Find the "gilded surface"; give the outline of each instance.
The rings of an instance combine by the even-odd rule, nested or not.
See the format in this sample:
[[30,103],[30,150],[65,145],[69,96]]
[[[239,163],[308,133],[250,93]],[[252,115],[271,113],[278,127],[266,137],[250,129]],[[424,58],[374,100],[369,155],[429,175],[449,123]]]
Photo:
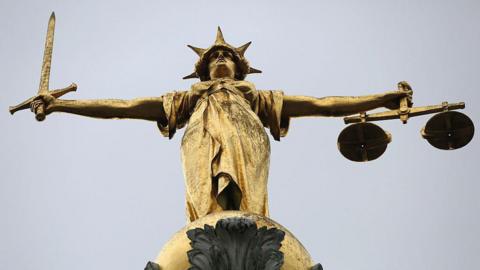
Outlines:
[[[212,81],[202,82],[193,85],[191,91],[173,93],[164,96],[163,103],[165,112],[167,112],[167,125],[158,124],[164,135],[171,136],[177,127],[183,127],[188,120],[188,125],[183,137],[181,148],[186,190],[187,215],[191,221],[212,212],[228,209],[238,209],[268,216],[267,183],[269,165],[270,145],[264,126],[269,127],[272,132],[280,130],[280,117],[283,101],[283,93],[279,91],[257,91],[252,83],[227,79],[220,79]],[[229,205],[228,199],[221,196],[238,196],[239,200]],[[229,184],[234,190],[228,193]]]
[[[267,185],[270,150],[269,139],[264,128],[268,128],[273,138],[277,140],[286,135],[290,118],[310,116],[346,116],[382,107],[397,109],[411,97],[412,91],[406,82],[399,83],[400,89],[379,94],[353,97],[330,96],[322,98],[284,95],[282,91],[256,90],[253,84],[244,80],[247,74],[262,72],[250,66],[244,55],[251,42],[238,47],[227,44],[219,27],[214,44],[206,49],[189,46],[199,57],[194,72],[184,78],[199,78],[200,82],[193,84],[190,90],[168,93],[162,96],[129,100],[107,99],[83,100],[66,100],[58,98],[67,92],[76,90],[76,85],[53,91],[43,91],[19,105],[10,108],[11,113],[30,107],[37,116],[46,113],[61,112],[106,119],[139,119],[157,122],[162,134],[171,138],[177,129],[187,126],[182,142],[181,148],[186,188],[186,209],[188,220],[193,221],[214,212],[229,210],[240,210],[268,216],[268,204]],[[47,63],[51,58],[51,48],[53,48],[53,28],[51,23],[47,36]],[[48,81],[48,72],[42,72],[42,84]]]

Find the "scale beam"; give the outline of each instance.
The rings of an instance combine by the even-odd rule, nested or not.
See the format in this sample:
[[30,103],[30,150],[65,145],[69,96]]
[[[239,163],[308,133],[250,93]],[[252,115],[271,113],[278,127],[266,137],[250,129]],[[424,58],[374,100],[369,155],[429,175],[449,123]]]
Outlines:
[[[397,119],[401,119],[402,115],[406,115],[399,110],[394,110],[376,113],[368,114],[364,113],[359,115],[346,117],[344,119],[345,124],[368,122]],[[440,105],[436,105],[417,107],[413,107],[409,108],[408,115],[409,118],[412,117],[430,114],[441,112],[448,111],[456,110],[465,108],[465,102],[452,103],[444,102]]]

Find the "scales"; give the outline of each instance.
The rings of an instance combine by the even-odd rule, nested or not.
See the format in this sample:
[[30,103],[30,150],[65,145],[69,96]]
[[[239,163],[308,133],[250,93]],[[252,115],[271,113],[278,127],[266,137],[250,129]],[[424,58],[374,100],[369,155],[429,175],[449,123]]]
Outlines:
[[[436,105],[417,107],[410,107],[408,103],[408,98],[406,97],[401,100],[399,109],[376,113],[368,114],[364,112],[356,116],[344,117],[344,123],[350,125],[343,129],[338,138],[337,145],[340,152],[343,156],[350,160],[358,162],[375,160],[383,154],[391,140],[392,136],[377,125],[369,122],[385,120],[400,119],[405,125],[410,117],[437,113],[429,119],[425,126],[421,131],[421,135],[433,146],[439,149],[446,150],[452,150],[460,148],[468,144],[474,136],[474,124],[468,116],[453,110],[465,109],[465,102],[453,103],[443,102],[442,104]],[[408,84],[399,83],[399,91],[410,91]]]

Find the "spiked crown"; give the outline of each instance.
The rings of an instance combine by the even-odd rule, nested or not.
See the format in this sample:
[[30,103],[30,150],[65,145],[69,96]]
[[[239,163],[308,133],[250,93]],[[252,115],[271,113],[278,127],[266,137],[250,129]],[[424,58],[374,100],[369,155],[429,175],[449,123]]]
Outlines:
[[195,66],[195,71],[191,74],[184,77],[183,79],[198,78],[202,81],[210,80],[209,69],[208,67],[209,63],[209,59],[212,53],[220,49],[228,51],[233,54],[233,60],[236,65],[236,69],[235,79],[239,80],[243,80],[247,74],[254,73],[261,73],[261,71],[257,69],[250,67],[248,62],[244,56],[245,52],[251,43],[251,41],[237,48],[225,42],[221,29],[218,26],[217,33],[215,43],[207,49],[200,48],[189,45],[186,45],[190,48],[200,57]]

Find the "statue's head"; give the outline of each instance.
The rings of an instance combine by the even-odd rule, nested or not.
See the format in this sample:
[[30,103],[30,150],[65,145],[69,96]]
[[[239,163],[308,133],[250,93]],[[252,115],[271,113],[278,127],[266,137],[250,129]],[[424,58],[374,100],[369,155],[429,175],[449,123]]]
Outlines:
[[211,54],[208,60],[208,65],[209,75],[210,79],[223,78],[229,78],[233,79],[237,77],[236,74],[237,68],[234,59],[233,55],[230,51],[222,49],[218,49]]
[[194,78],[198,78],[202,81],[206,81],[217,78],[231,78],[239,80],[243,80],[248,73],[261,73],[261,71],[250,67],[248,62],[244,56],[244,54],[251,42],[249,42],[237,48],[225,42],[221,29],[218,27],[215,43],[207,49],[198,48],[190,45],[187,45],[200,57],[195,66],[195,71],[191,74],[183,78],[185,79]]

